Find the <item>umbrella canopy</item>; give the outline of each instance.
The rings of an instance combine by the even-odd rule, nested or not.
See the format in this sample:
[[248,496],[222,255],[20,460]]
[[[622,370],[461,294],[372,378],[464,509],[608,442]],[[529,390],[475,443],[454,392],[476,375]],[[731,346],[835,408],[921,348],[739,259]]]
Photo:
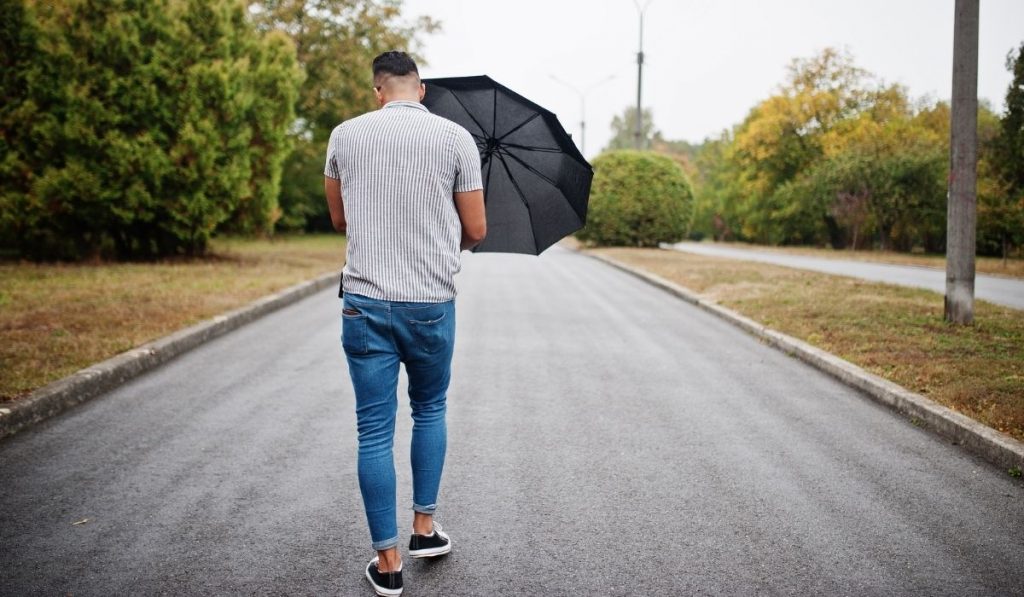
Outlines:
[[584,227],[593,169],[579,151],[554,114],[486,76],[468,77],[425,79],[426,93],[422,103],[433,113],[452,120],[466,128],[474,138],[480,151],[488,230],[486,238],[475,250],[480,251],[538,254],[565,236]]

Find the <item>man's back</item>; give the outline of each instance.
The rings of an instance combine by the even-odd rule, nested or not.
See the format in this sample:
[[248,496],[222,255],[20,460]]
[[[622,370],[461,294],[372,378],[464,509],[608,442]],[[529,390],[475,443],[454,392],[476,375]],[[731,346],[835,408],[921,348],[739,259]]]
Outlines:
[[419,103],[408,101],[391,101],[379,110],[349,120],[336,127],[329,142],[329,158],[325,174],[342,181],[348,237],[347,260],[343,276],[343,291],[374,298],[397,301],[436,302],[451,300],[455,295],[454,276],[460,269],[461,226],[452,193],[480,189],[479,153],[468,131],[451,121],[431,114]]

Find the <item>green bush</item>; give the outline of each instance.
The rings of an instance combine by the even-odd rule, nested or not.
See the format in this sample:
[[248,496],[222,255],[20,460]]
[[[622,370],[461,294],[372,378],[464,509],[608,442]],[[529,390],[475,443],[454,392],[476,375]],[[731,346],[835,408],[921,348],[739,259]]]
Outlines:
[[202,253],[212,233],[226,227],[245,232],[270,232],[280,213],[277,203],[282,163],[291,148],[288,133],[301,76],[292,42],[279,32],[260,34],[249,21],[244,1],[210,2],[203,0],[59,0],[0,0],[5,68],[2,81],[5,99],[0,115],[0,248],[15,248],[23,257],[81,259],[98,255],[130,259]]
[[282,217],[276,224],[276,229],[280,231],[307,231],[334,232],[324,195],[323,163],[327,139],[322,141],[302,139],[298,139],[292,152],[283,163],[283,179],[288,183],[281,186],[279,201]]
[[693,211],[693,194],[686,176],[680,165],[669,157],[649,152],[622,150],[608,152],[598,157],[593,163],[595,174],[592,186],[586,226],[576,235],[582,241],[597,245],[655,247],[661,242],[675,242],[685,238]]

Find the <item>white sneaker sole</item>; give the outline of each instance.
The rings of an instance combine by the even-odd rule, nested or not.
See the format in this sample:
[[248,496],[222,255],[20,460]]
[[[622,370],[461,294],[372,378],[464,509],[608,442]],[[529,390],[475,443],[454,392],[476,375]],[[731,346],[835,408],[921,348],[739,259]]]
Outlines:
[[408,552],[410,556],[415,559],[435,557],[451,553],[452,545],[449,539],[449,543],[443,546],[433,548],[423,549]]

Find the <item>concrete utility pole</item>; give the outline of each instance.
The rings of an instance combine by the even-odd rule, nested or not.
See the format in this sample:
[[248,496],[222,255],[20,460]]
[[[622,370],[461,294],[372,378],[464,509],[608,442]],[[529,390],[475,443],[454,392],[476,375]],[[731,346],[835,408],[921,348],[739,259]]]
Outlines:
[[974,307],[976,232],[977,98],[978,43],[979,35],[979,0],[956,0],[955,7],[951,116],[950,164],[947,211],[947,229],[945,319],[949,323],[968,324],[973,323]]
[[638,73],[637,84],[636,128],[634,135],[636,149],[643,149],[643,137],[642,86],[643,46],[643,24],[644,14],[647,8],[653,0],[648,0],[641,6],[638,0],[633,0],[637,10],[639,18],[639,40],[637,58]]
[[585,145],[585,100],[587,95],[592,91],[601,85],[615,78],[615,75],[611,75],[593,84],[582,91],[575,86],[553,75],[549,75],[553,80],[567,87],[573,91],[578,95],[580,103],[580,153],[586,156]]

